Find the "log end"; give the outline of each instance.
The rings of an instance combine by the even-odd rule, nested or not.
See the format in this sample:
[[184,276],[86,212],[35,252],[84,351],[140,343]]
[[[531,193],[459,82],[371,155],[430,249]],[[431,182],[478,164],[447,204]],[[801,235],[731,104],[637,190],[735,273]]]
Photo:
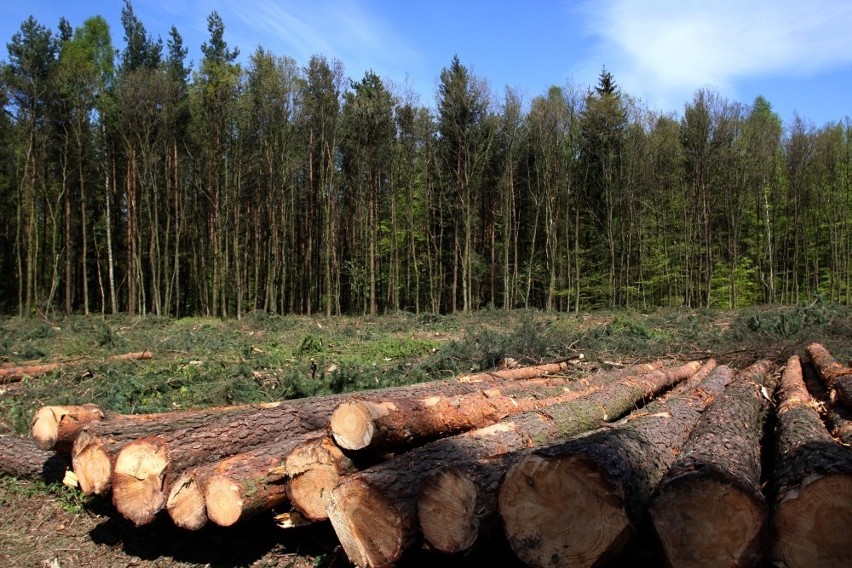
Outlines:
[[327,508],[331,490],[339,481],[342,474],[353,471],[354,467],[352,462],[329,437],[324,436],[301,444],[287,455],[285,471],[290,478],[287,491],[290,502],[297,509],[310,521],[322,521],[328,519]]
[[112,479],[113,501],[118,511],[126,518],[134,522],[137,526],[146,524],[152,521],[157,513],[165,506],[165,494],[164,485],[167,462],[167,445],[154,438],[147,438],[132,442],[123,448],[117,456]]
[[848,527],[852,526],[852,474],[830,474],[812,480],[798,491],[789,491],[779,504],[775,516],[776,543],[774,552],[777,560],[790,567],[818,566],[828,568],[852,567],[852,542]]
[[763,555],[767,507],[762,496],[747,492],[720,480],[686,474],[666,485],[654,499],[649,508],[651,518],[669,563],[673,567],[755,566]]
[[629,539],[633,533],[620,493],[608,480],[596,464],[577,456],[569,456],[551,459],[531,454],[510,468],[498,493],[498,505],[507,538],[515,553],[527,564],[538,567],[571,566],[592,566],[601,558],[618,551]]
[[358,450],[368,447],[375,432],[375,426],[373,420],[373,415],[369,407],[365,402],[356,400],[342,403],[334,411],[329,421],[329,429],[338,445],[343,448],[351,450]]
[[478,535],[479,519],[476,509],[478,490],[476,485],[470,478],[454,468],[446,468],[438,471],[424,480],[418,500],[418,513],[420,524],[424,537],[432,547],[441,552],[455,555],[472,547]]
[[239,486],[227,477],[218,475],[210,478],[204,490],[204,500],[206,504],[208,519],[220,526],[232,526],[241,518],[243,509],[243,502]]
[[63,413],[64,407],[58,406],[45,406],[38,409],[33,418],[31,434],[36,443],[37,447],[43,450],[52,450],[57,439],[59,424]]
[[[78,432],[85,424],[104,419],[104,413],[99,407],[93,404],[85,404],[80,406],[45,406],[38,409],[33,418],[31,433],[38,448],[45,450],[68,450]],[[70,439],[59,440],[62,436],[62,429]]]
[[205,526],[208,519],[203,492],[192,475],[184,473],[172,484],[166,504],[167,511],[176,525],[189,530],[198,530]]
[[306,519],[312,521],[323,521],[328,519],[327,509],[330,497],[331,490],[340,480],[340,475],[335,467],[326,465],[318,466],[291,479],[288,486],[288,496],[292,505],[301,512]]
[[72,452],[72,468],[78,479],[80,490],[87,495],[103,495],[111,489],[112,472],[113,468],[111,456],[107,452],[98,438],[83,432],[75,442]]
[[337,485],[331,492],[328,508],[328,515],[336,534],[350,561],[361,567],[377,567],[391,565],[399,559],[405,547],[403,523],[398,511],[378,492],[367,483],[357,478],[349,478]]

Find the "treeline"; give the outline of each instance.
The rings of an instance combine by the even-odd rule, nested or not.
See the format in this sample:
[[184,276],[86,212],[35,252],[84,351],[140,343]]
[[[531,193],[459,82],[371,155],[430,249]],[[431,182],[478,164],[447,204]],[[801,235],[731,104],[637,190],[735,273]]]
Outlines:
[[259,47],[242,65],[224,38],[224,24],[216,12],[210,13],[202,60],[191,69],[180,33],[173,26],[165,43],[151,37],[127,0],[122,11],[124,47],[116,51],[107,22],[97,15],[75,29],[63,19],[56,32],[29,18],[11,40],[2,74],[0,136],[0,311],[21,315],[56,312],[237,316],[257,309],[277,313],[379,313],[398,310],[442,312],[522,306],[571,311],[602,306],[736,306],[807,301],[816,296],[848,304],[852,298],[852,123],[849,119],[817,128],[798,117],[785,126],[763,97],[746,106],[700,89],[678,117],[647,109],[624,93],[605,69],[594,88],[555,87],[527,102],[510,87],[499,95],[455,57],[441,72],[434,105],[370,72],[357,80],[346,80],[342,64],[316,55],[304,66]]

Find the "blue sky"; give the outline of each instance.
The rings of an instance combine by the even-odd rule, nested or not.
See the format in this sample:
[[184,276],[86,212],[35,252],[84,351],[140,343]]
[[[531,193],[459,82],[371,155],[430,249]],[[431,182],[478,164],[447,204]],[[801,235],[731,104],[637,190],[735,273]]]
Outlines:
[[[171,24],[177,25],[195,63],[201,58],[200,45],[207,40],[206,17],[215,8],[225,22],[227,43],[240,48],[242,61],[259,45],[279,55],[290,55],[302,66],[316,53],[341,60],[347,76],[359,80],[370,67],[402,92],[407,88],[418,94],[421,102],[432,107],[439,73],[457,53],[463,63],[489,82],[493,98],[498,101],[507,85],[517,88],[527,102],[553,85],[571,84],[584,89],[594,84],[603,65],[613,74],[621,89],[653,109],[679,114],[698,88],[711,88],[729,100],[750,104],[758,94],[766,97],[787,124],[796,112],[817,127],[852,116],[852,3],[847,0],[549,0],[427,0],[136,0],[133,7],[150,34],[166,38]],[[89,16],[100,14],[110,22],[116,47],[123,48],[123,31],[120,26],[121,0],[6,2],[0,3],[0,35],[4,44],[0,57],[7,60],[5,45],[28,15],[55,29],[61,15],[77,27]]]

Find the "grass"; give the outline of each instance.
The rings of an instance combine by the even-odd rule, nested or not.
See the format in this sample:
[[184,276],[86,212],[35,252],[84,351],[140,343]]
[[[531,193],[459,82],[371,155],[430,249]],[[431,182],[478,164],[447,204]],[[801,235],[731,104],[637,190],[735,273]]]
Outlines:
[[[623,311],[565,314],[530,311],[485,310],[471,314],[442,315],[401,313],[379,317],[343,317],[330,319],[253,313],[239,321],[204,318],[106,317],[74,316],[53,321],[11,318],[0,319],[0,362],[78,360],[78,364],[26,380],[21,388],[8,389],[0,399],[0,431],[28,432],[33,412],[41,405],[94,402],[111,411],[141,413],[196,407],[268,401],[407,384],[494,368],[505,356],[527,365],[582,353],[591,362],[619,361],[630,362],[669,357],[684,359],[713,357],[740,367],[766,355],[780,361],[813,341],[822,341],[842,362],[852,359],[852,307],[817,304],[732,311],[670,309],[651,312]],[[154,351],[154,359],[142,361],[106,361],[110,355],[143,350]]]

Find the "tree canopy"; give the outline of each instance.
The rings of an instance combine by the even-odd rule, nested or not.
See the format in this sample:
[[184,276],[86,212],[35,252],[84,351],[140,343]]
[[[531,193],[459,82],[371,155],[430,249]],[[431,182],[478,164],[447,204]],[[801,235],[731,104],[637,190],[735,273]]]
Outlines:
[[107,21],[96,15],[75,29],[63,19],[55,31],[28,17],[9,41],[0,83],[0,208],[0,312],[24,315],[57,312],[240,316],[250,312],[340,314],[529,307],[567,311],[600,307],[719,306],[852,300],[852,121],[847,118],[819,127],[800,117],[785,125],[762,96],[749,103],[727,100],[710,89],[700,89],[677,116],[650,109],[626,93],[605,67],[594,86],[555,85],[526,101],[510,87],[500,95],[456,55],[439,71],[436,98],[428,101],[372,71],[349,80],[341,62],[318,54],[303,62],[259,48],[244,60],[228,45],[226,25],[215,10],[209,14],[201,61],[191,63],[180,32],[172,25],[165,42],[151,35],[126,0],[121,10],[122,42],[116,51]]

